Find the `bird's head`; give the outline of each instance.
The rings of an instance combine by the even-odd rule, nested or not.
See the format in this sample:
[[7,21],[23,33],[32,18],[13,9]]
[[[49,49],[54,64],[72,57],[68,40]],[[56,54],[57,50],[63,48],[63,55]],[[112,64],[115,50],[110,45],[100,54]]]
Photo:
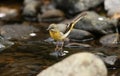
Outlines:
[[48,30],[55,31],[57,28],[57,24],[50,24],[48,28],[46,29]]

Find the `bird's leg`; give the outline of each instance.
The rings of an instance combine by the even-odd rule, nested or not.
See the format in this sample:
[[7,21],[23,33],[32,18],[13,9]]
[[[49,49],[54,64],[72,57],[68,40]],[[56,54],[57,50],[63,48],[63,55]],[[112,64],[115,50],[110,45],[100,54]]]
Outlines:
[[59,41],[56,42],[56,48],[55,46],[54,52],[50,53],[51,56],[55,56],[56,57],[60,56],[59,53]]
[[63,49],[64,42],[62,41],[59,42],[60,45],[59,50],[62,51]]
[[64,42],[62,41],[57,41],[56,44],[55,52],[59,55],[57,56],[62,56],[67,55],[63,52],[63,48]]
[[59,47],[58,52],[59,50],[59,56],[63,56],[67,54],[65,53],[68,53],[68,51],[64,51],[64,49],[63,51],[64,41],[60,41],[59,43]]
[[57,41],[56,43],[55,52],[58,51],[59,47],[59,42]]
[[61,41],[58,43],[60,44],[59,48],[58,52],[59,50],[60,56],[62,56],[66,55],[63,51],[63,47],[64,43],[65,42]]
[[56,43],[55,52],[50,53],[50,55],[58,57],[59,56],[63,56],[67,54],[65,53],[69,53],[67,51],[63,51],[63,47],[64,43],[63,41],[57,41]]

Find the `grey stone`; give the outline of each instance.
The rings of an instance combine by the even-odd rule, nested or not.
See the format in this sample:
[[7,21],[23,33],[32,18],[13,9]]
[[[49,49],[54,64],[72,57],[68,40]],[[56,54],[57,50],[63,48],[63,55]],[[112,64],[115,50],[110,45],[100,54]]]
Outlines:
[[12,24],[14,25],[10,24],[12,25],[5,25],[0,27],[0,31],[1,35],[7,39],[15,39],[19,40],[23,39],[27,39],[33,35],[30,34],[33,34],[38,31],[40,31],[38,29],[32,26],[21,24]]
[[0,37],[0,52],[9,47],[15,44],[13,43],[15,42],[12,42],[8,40],[1,36]]
[[115,65],[115,63],[118,59],[118,56],[114,55],[107,55],[103,53],[98,53],[100,52],[96,53],[96,55],[100,57],[107,65]]
[[53,2],[56,6],[57,7],[71,14],[74,14],[80,12],[84,10],[86,10],[92,7],[94,7],[98,5],[104,1],[105,0],[53,0]]
[[89,53],[78,53],[76,54],[75,54],[67,58],[62,61],[55,64],[39,73],[37,76],[107,76],[107,69],[102,60],[98,57],[93,54]]
[[40,21],[45,22],[59,22],[63,20],[64,18],[64,13],[62,11],[55,9],[51,9],[53,10],[48,10],[42,14],[39,14],[38,17],[39,22],[42,22]]
[[63,47],[72,48],[88,48],[93,47],[91,45],[82,43],[71,43],[67,44]]
[[89,39],[94,37],[92,34],[84,30],[74,29],[73,29],[69,35],[68,37],[71,39],[81,40],[84,39]]
[[105,6],[105,10],[109,11],[108,12],[108,15],[111,16],[118,13],[120,14],[120,0],[105,0],[104,5]]
[[117,20],[115,19],[110,19],[103,16],[101,16],[96,13],[91,11],[87,11],[87,13],[86,11],[87,15],[77,23],[76,22],[75,28],[78,29],[86,30],[94,33],[107,34],[113,33],[115,30],[114,28],[117,28],[115,27],[117,23]]
[[116,47],[118,43],[119,38],[119,34],[117,33],[112,33],[114,34],[109,34],[102,37],[101,37],[99,41],[102,45],[112,47]]
[[24,0],[24,6],[23,11],[23,15],[30,16],[35,16],[37,12],[36,7],[37,9],[37,7],[40,3],[40,1],[38,0]]

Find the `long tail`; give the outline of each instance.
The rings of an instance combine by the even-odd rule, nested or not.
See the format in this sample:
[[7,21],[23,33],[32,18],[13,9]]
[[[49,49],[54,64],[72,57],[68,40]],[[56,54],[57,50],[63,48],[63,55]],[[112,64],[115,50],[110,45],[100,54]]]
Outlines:
[[76,23],[80,20],[86,15],[88,14],[85,12],[83,13],[77,18],[75,19],[77,20],[72,21],[68,26],[68,27],[65,32],[63,36],[62,37],[63,39],[67,37],[73,28]]

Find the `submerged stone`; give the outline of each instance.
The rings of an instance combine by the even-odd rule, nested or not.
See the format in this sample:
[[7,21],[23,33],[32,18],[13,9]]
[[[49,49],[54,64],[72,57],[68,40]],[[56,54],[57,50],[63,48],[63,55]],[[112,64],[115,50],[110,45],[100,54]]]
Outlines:
[[66,44],[65,47],[72,48],[87,48],[92,47],[88,44],[78,43],[68,43],[70,44]]
[[12,42],[0,36],[0,52],[9,47],[15,44],[13,43],[15,42]]
[[15,39],[19,40],[23,39],[27,39],[31,37],[31,33],[34,33],[35,35],[35,32],[40,31],[38,29],[32,26],[19,24],[15,24],[13,25],[5,25],[0,27],[0,31],[1,35],[7,39]]

